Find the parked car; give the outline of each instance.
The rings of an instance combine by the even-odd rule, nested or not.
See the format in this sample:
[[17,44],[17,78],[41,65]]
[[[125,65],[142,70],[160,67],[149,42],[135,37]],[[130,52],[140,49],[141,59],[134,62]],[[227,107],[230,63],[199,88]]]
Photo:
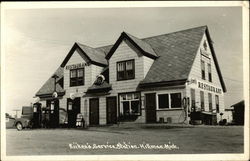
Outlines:
[[6,122],[6,128],[14,128],[14,127],[15,123],[14,125],[15,121],[15,118],[14,118],[7,113],[5,114]]
[[23,129],[24,128],[32,128],[33,111],[33,110],[32,106],[23,106],[22,109],[22,113],[21,118],[18,118],[15,120],[15,124],[14,124],[17,130],[19,131]]

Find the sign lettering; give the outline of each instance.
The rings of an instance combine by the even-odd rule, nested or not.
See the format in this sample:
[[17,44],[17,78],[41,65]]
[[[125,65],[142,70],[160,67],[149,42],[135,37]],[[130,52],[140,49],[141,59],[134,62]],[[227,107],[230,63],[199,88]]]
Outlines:
[[84,66],[88,66],[88,64],[86,63],[78,63],[80,64],[75,64],[66,66],[66,70],[76,69],[86,67]]
[[207,84],[206,83],[198,82],[198,88],[212,92],[221,94],[222,93],[222,89],[218,88],[215,87]]

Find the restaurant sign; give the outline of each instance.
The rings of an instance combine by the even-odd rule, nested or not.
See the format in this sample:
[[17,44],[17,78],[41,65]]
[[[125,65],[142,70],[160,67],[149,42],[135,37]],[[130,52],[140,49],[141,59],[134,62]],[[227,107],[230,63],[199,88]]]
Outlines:
[[86,67],[84,66],[88,66],[88,64],[86,63],[81,63],[77,64],[69,65],[66,66],[66,70],[76,69]]
[[205,83],[204,83],[198,81],[198,88],[212,92],[220,94],[222,93],[222,89],[214,87],[214,86],[209,85]]

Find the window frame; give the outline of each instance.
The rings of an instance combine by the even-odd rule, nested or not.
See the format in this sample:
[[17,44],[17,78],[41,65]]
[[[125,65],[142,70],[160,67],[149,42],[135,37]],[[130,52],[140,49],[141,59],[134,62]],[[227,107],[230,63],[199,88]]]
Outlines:
[[[133,91],[135,92],[128,92],[122,93],[118,93],[118,108],[119,106],[118,111],[119,112],[118,115],[120,116],[122,111],[123,115],[124,115],[124,111],[121,110],[121,104],[124,102],[128,102],[129,106],[129,112],[130,112],[129,115],[132,116],[141,116],[142,114],[142,108],[141,97],[141,93],[137,91]],[[132,102],[134,101],[138,101],[139,103],[139,108],[138,113],[134,114],[131,112],[132,110]],[[131,99],[129,100],[127,99],[127,95],[128,95],[131,94]],[[125,94],[125,100],[123,100],[122,96],[124,96]],[[139,98],[135,98],[135,93],[138,97]]]
[[[215,95],[215,102],[216,112],[219,113],[220,111],[220,106],[219,99],[219,95]],[[219,104],[217,104],[217,103],[218,103]],[[218,108],[217,106],[218,105]]]
[[[212,99],[213,101],[212,97],[212,93],[208,93],[208,102],[209,108],[209,112],[212,112],[213,110],[213,104],[212,101],[213,103]],[[210,107],[210,105],[211,105],[211,106]]]
[[[73,87],[86,85],[85,84],[85,68],[84,67],[82,68],[73,69],[69,70],[69,79],[70,83],[69,81],[69,87]],[[83,71],[83,75],[82,78],[78,76],[78,74],[81,69]],[[71,73],[72,71],[76,71],[76,77],[71,77]],[[76,81],[76,83],[74,86],[72,83],[72,79],[76,79],[73,81]],[[82,80],[82,83],[79,83],[79,78],[83,79]]]
[[208,81],[211,82],[212,82],[212,68],[211,70],[212,66],[211,68],[211,63],[207,63],[208,73]]
[[[206,72],[205,65],[206,67],[205,62],[204,60],[201,60],[201,78],[204,80],[206,80],[206,73],[205,70]],[[204,66],[204,71],[203,68],[203,64]]]
[[[167,92],[157,93],[156,104],[157,108],[155,109],[160,111],[163,110],[174,110],[183,109],[182,105],[183,93],[182,91],[170,91],[172,92]],[[171,99],[171,94],[180,94],[181,107],[172,107],[171,104],[172,106]],[[164,108],[159,108],[159,95],[168,95],[168,107]]]
[[[200,91],[200,101],[201,111],[205,111],[205,102],[204,91]],[[203,106],[202,107],[202,105],[203,105]]]
[[[134,59],[130,59],[128,60],[120,61],[116,62],[116,73],[117,81],[130,80],[135,79],[135,61]],[[118,65],[119,63],[123,63],[124,65],[124,72],[123,70],[124,74],[124,78],[119,78],[118,75]],[[128,61],[132,61],[132,69],[133,75],[132,77],[128,77],[128,76],[127,72],[132,70],[127,70],[127,62],[130,62]],[[120,70],[119,72],[121,72]]]

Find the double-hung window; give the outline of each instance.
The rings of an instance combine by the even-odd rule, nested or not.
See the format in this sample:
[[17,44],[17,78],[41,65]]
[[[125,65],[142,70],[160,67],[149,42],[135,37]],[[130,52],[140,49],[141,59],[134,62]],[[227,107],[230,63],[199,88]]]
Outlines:
[[121,94],[120,97],[120,111],[121,115],[129,116],[132,115],[139,115],[141,114],[140,103],[140,93],[127,93],[125,94]]
[[216,112],[219,113],[219,96],[217,95],[215,95],[215,99],[216,107]]
[[135,67],[134,60],[129,60],[125,61],[117,62],[117,80],[127,80],[134,79],[135,77]]
[[212,107],[212,94],[210,93],[208,93],[208,98],[209,106],[209,110],[211,113],[213,108]]
[[164,94],[158,94],[158,109],[165,109],[178,108],[182,108],[182,106],[181,93],[168,93]]
[[84,85],[84,68],[80,68],[78,69],[74,69],[70,70],[70,87]]
[[211,64],[209,62],[207,66],[208,66],[208,78],[209,82],[212,82],[212,77],[211,68]]
[[204,60],[201,60],[201,75],[203,80],[205,80],[205,64]]
[[201,111],[204,111],[205,110],[204,105],[204,92],[202,91],[200,91],[200,101]]

